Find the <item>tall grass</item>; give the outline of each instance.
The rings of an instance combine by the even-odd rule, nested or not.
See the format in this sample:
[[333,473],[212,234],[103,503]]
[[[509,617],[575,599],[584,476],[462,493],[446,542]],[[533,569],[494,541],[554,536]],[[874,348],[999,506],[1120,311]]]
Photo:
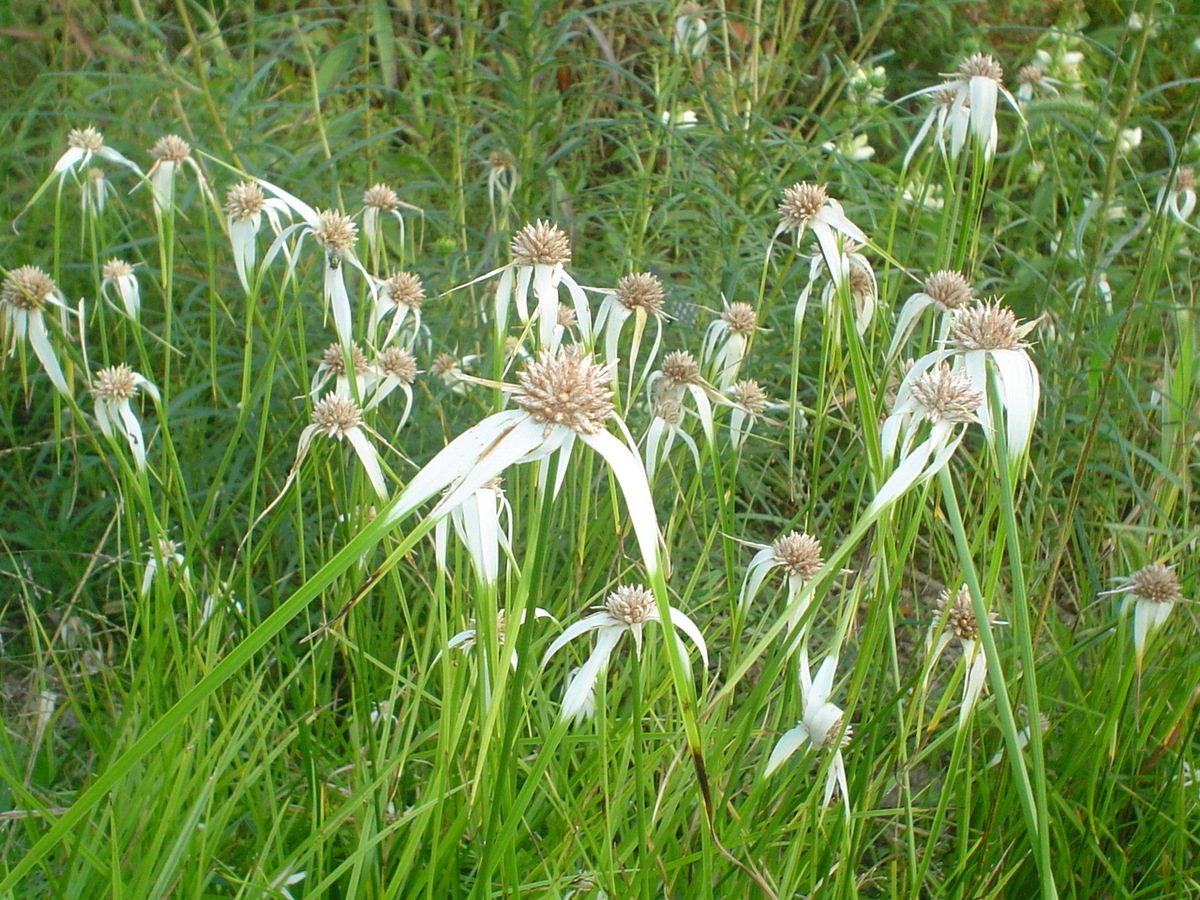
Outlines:
[[[5,12],[4,210],[17,229],[0,236],[7,356],[0,381],[4,693],[0,767],[5,897],[315,897],[574,896],[1169,897],[1200,896],[1195,543],[1198,404],[1195,303],[1196,17],[1141,3],[1078,14],[1022,2],[1005,17],[974,4],[955,17],[922,4],[689,6],[528,2],[405,9],[300,5],[274,13],[190,4]],[[906,303],[935,271],[952,270],[1023,323],[1007,363],[965,352],[959,318],[931,305],[897,338]],[[930,423],[917,375],[942,363],[974,374],[967,413]],[[272,201],[241,277],[227,191],[250,180]],[[976,51],[1004,67],[993,153],[976,84],[951,73]],[[820,185],[867,242],[853,250],[831,204],[819,218],[779,218],[793,184]],[[617,281],[642,272],[661,281],[664,303],[617,322]],[[530,401],[559,344],[558,366],[603,365],[581,425],[577,375]],[[512,238],[538,220],[558,225],[570,251],[558,267]],[[423,302],[394,308],[373,328],[372,309],[396,271],[419,276]],[[129,162],[64,155],[71,131],[92,125]],[[371,242],[362,193],[379,182],[397,191]],[[40,307],[65,382],[56,389],[28,322]],[[379,360],[387,347],[413,354],[419,375],[397,375],[385,397]],[[927,89],[950,78],[965,92],[940,129]],[[169,156],[149,152],[168,133],[191,144],[166,195]],[[149,382],[114,394],[112,370],[95,404],[100,371],[123,365]],[[133,315],[109,265],[129,262],[142,305]],[[26,297],[21,266],[40,266],[59,294]],[[327,209],[353,216],[358,231],[342,241],[314,217]],[[1019,355],[1041,376],[1036,406],[1011,375]],[[803,566],[775,543],[793,532],[810,535]],[[523,312],[513,293],[536,268]],[[932,129],[905,157],[931,107]],[[145,433],[142,464],[128,415]]]

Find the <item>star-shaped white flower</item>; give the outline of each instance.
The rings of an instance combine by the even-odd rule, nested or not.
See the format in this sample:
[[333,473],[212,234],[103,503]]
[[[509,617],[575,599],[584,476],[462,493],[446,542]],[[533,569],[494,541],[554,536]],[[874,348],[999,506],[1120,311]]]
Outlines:
[[849,274],[849,264],[842,250],[842,238],[848,238],[863,246],[869,242],[865,233],[846,216],[839,202],[829,196],[824,187],[800,181],[784,191],[783,198],[779,205],[780,220],[772,238],[793,231],[795,243],[798,247],[807,230],[812,230],[836,288]]
[[[768,546],[756,544],[749,545],[760,549],[747,568],[739,596],[739,605],[744,608],[752,602],[771,570],[779,567],[788,577],[788,609],[792,607],[805,583],[813,578],[824,564],[821,541],[805,533],[793,531]],[[788,618],[789,633],[793,631],[808,608],[806,601],[792,609]]]
[[157,388],[147,379],[124,364],[101,369],[97,374],[90,388],[94,398],[94,410],[98,425],[105,436],[110,437],[116,432],[120,432],[125,438],[134,457],[136,468],[143,468],[146,460],[143,433],[138,419],[131,407],[131,401],[139,390],[150,395],[157,402],[161,399]]
[[1122,614],[1126,614],[1130,605],[1134,607],[1134,626],[1133,635],[1137,667],[1141,669],[1148,636],[1164,624],[1176,603],[1183,601],[1179,580],[1172,568],[1157,562],[1140,569],[1126,578],[1124,584],[1109,591],[1101,592],[1101,596],[1117,594],[1125,594],[1121,607]]
[[0,312],[4,326],[0,331],[7,334],[8,352],[11,357],[26,338],[42,366],[56,388],[61,394],[70,395],[67,383],[51,343],[44,316],[44,307],[48,305],[57,308],[64,319],[69,308],[61,293],[49,275],[36,266],[24,265],[9,271],[0,290]]

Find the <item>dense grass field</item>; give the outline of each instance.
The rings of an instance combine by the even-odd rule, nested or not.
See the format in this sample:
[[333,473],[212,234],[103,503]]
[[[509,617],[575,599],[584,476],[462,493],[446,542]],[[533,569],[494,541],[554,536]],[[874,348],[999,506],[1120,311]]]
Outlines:
[[843,898],[1200,898],[1200,484],[1200,319],[1197,315],[1200,13],[1164,2],[570,3],[454,4],[105,0],[92,4],[25,2],[0,9],[0,218],[0,480],[0,898]]

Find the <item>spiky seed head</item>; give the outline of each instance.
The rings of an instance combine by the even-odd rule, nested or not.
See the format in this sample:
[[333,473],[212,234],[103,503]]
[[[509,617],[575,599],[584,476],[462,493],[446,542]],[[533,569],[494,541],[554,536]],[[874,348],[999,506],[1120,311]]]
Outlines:
[[931,274],[924,282],[923,291],[938,305],[945,310],[957,310],[967,307],[973,300],[971,285],[961,273],[953,270],[939,270]]
[[351,218],[336,210],[331,209],[319,213],[320,223],[315,232],[316,239],[329,251],[340,253],[348,249],[354,244],[357,233],[357,226]]
[[1165,603],[1179,602],[1183,599],[1178,579],[1172,568],[1155,562],[1131,574],[1124,589],[1137,600]]
[[1018,84],[1023,85],[1036,85],[1043,81],[1044,76],[1044,72],[1039,66],[1030,64],[1022,67],[1018,70],[1016,78]]
[[1003,79],[1003,70],[1001,65],[990,55],[977,52],[963,60],[958,69],[959,73],[967,78],[982,77],[1000,83]]
[[397,306],[403,306],[414,312],[420,308],[425,294],[421,279],[415,274],[401,271],[393,274],[386,283],[387,297]]
[[254,216],[260,214],[265,207],[265,198],[262,189],[257,183],[250,181],[245,181],[231,187],[226,195],[225,210],[228,217],[239,222],[248,220]]
[[382,183],[377,183],[365,191],[363,197],[363,206],[383,211],[393,211],[399,206],[399,199],[397,193],[390,187]]
[[969,590],[964,583],[951,598],[949,589],[943,590],[935,602],[939,619],[945,614],[945,628],[950,631],[961,641],[975,640],[979,638],[980,627],[974,609]]
[[158,139],[151,149],[151,155],[158,161],[179,163],[190,155],[191,149],[190,145],[176,134],[169,134]]
[[389,347],[381,353],[378,359],[379,369],[385,376],[392,377],[402,385],[410,385],[414,382],[417,372],[415,357],[405,349],[398,347]]
[[849,271],[848,283],[850,294],[854,299],[859,300],[874,296],[875,284],[867,270],[860,265],[851,265]]
[[805,533],[794,531],[774,542],[773,554],[780,567],[790,576],[799,576],[806,580],[811,579],[820,569],[824,563],[822,556],[822,546],[819,540]]
[[644,309],[649,314],[660,315],[666,295],[661,282],[654,274],[644,272],[622,276],[618,281],[615,293],[616,300],[628,310]]
[[747,337],[753,334],[756,329],[756,314],[752,306],[746,303],[739,302],[730,305],[722,312],[721,317],[730,332],[740,336]]
[[983,402],[983,393],[974,387],[966,370],[953,370],[947,364],[938,364],[914,379],[910,386],[911,395],[920,407],[923,415],[931,422],[972,423],[978,421],[977,412]]
[[661,419],[670,426],[678,426],[682,420],[683,414],[682,406],[679,401],[670,397],[664,397],[656,402],[654,406],[653,415]]
[[752,414],[756,415],[765,409],[767,401],[766,394],[760,385],[754,380],[743,380],[734,384],[732,394],[734,402]]
[[[326,348],[322,355],[322,365],[337,376],[346,376],[345,358],[342,351],[342,346],[336,342]],[[354,367],[355,375],[361,375],[367,371],[368,365],[365,355],[362,350],[357,344],[353,344],[350,349],[351,360]]]
[[567,235],[553,223],[538,220],[535,224],[527,224],[514,235],[510,244],[510,249],[514,262],[520,265],[547,265],[552,266],[569,262],[571,258],[571,249]]
[[312,423],[321,432],[340,441],[346,434],[361,424],[361,411],[353,399],[336,393],[330,393],[315,404],[312,414]]
[[573,307],[560,303],[558,303],[557,314],[556,320],[558,325],[564,328],[574,327],[577,323],[577,316]]
[[690,352],[681,350],[670,352],[664,356],[660,370],[662,375],[670,385],[687,385],[698,384],[700,380],[700,368],[698,363]]
[[844,713],[840,713],[829,727],[821,744],[821,750],[826,751],[845,748],[851,742],[853,734],[853,727],[844,725]]
[[783,231],[791,231],[805,228],[812,219],[822,210],[829,200],[828,194],[823,186],[799,181],[783,191],[783,198],[777,207],[781,217],[781,226]]
[[1175,172],[1174,189],[1175,193],[1182,193],[1196,190],[1196,178],[1194,169],[1191,167],[1181,167]]
[[633,626],[644,622],[656,606],[652,593],[640,585],[620,585],[607,598],[604,607],[613,618],[626,625]]
[[70,148],[83,149],[92,153],[98,153],[103,147],[103,136],[96,128],[89,126],[82,129],[73,129],[68,132],[67,143]]
[[54,295],[57,289],[51,277],[38,267],[31,265],[22,265],[10,271],[0,290],[0,300],[20,310],[29,311],[39,309],[42,302]]
[[1021,341],[1036,323],[1019,324],[1012,310],[1001,305],[997,299],[990,302],[982,302],[972,307],[960,309],[955,312],[951,332],[951,339],[958,348],[965,351],[980,350],[1019,350],[1028,346]]
[[950,84],[938,90],[930,92],[929,96],[933,104],[947,110],[953,106],[957,99],[958,93],[954,85]]
[[124,364],[100,369],[91,386],[91,393],[97,399],[110,402],[129,401],[136,394],[136,377],[133,371]]
[[430,366],[429,373],[433,376],[438,378],[445,379],[453,376],[458,367],[458,360],[452,354],[446,353],[439,353],[433,360]]
[[132,274],[134,268],[127,262],[117,258],[113,258],[102,264],[102,280],[110,282],[126,277]]
[[559,347],[558,352],[540,351],[536,360],[529,362],[519,376],[520,389],[514,396],[514,403],[531,415],[535,422],[548,426],[563,425],[580,434],[595,434],[603,430],[605,421],[615,415],[610,375],[606,366],[592,363],[590,356],[577,346]]

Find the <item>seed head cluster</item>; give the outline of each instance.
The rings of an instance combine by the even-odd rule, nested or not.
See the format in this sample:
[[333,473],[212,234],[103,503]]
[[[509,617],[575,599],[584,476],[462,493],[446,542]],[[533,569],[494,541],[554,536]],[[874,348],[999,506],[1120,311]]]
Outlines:
[[931,274],[925,281],[923,287],[924,293],[934,300],[936,304],[945,310],[956,310],[966,308],[973,300],[972,289],[969,283],[961,273],[953,270],[939,270]]
[[645,621],[654,608],[655,604],[652,593],[639,584],[635,586],[631,585],[620,586],[608,596],[604,607],[613,618],[627,625],[636,625]]
[[618,281],[615,293],[616,300],[628,310],[644,309],[649,314],[657,315],[661,314],[665,296],[665,292],[660,279],[649,273],[639,273],[622,276]]
[[1022,67],[1018,70],[1016,78],[1018,84],[1023,85],[1036,85],[1042,82],[1044,76],[1044,72],[1039,66],[1030,64]]
[[[340,344],[334,343],[327,347],[322,356],[322,365],[337,376],[342,376],[346,375],[345,357]],[[356,375],[364,374],[369,367],[364,353],[358,345],[354,344],[350,349],[351,360]]]
[[169,134],[158,139],[151,149],[151,155],[158,161],[179,163],[190,155],[191,149],[190,145],[176,134]]
[[312,423],[321,432],[340,441],[350,431],[361,424],[361,411],[352,398],[331,392],[315,404],[312,414]]
[[1179,602],[1183,599],[1178,579],[1172,568],[1155,562],[1131,574],[1125,588],[1135,599],[1163,603]]
[[365,207],[386,211],[395,210],[399,205],[399,199],[397,193],[387,185],[378,183],[366,190],[363,196],[363,203]]
[[126,261],[116,258],[112,258],[104,263],[102,267],[102,279],[106,281],[116,281],[121,278],[129,276],[133,271],[132,266]]
[[100,369],[91,385],[91,392],[96,399],[112,402],[128,401],[136,394],[136,382],[134,372],[124,364]]
[[510,249],[514,262],[520,265],[547,265],[552,266],[569,262],[572,256],[568,236],[554,224],[539,220],[534,224],[527,224],[514,235],[510,244]]
[[827,751],[844,748],[852,741],[853,729],[850,725],[844,727],[844,714],[837,717],[827,731],[821,746],[822,751]]
[[415,380],[417,372],[415,357],[405,349],[398,347],[389,347],[381,353],[378,359],[379,370],[386,376],[392,377],[402,385],[411,385]]
[[791,576],[798,576],[806,580],[811,579],[820,569],[824,563],[822,556],[822,546],[819,540],[805,533],[794,531],[774,542],[773,555],[785,573]]
[[96,128],[89,126],[83,129],[73,129],[68,133],[67,140],[69,148],[83,149],[92,153],[98,153],[103,148],[103,136]]
[[744,380],[736,383],[733,387],[732,395],[734,402],[750,413],[756,415],[765,409],[767,401],[766,394],[760,385],[755,380]]
[[654,416],[660,418],[670,426],[676,426],[682,421],[683,411],[681,403],[677,400],[671,397],[660,398],[655,404],[654,409]]
[[804,182],[799,182],[784,190],[783,198],[777,207],[781,217],[781,227],[783,231],[802,230],[823,209],[829,199],[828,195],[824,187]]
[[348,249],[354,244],[357,232],[357,226],[351,218],[336,210],[327,210],[319,213],[320,223],[315,233],[316,239],[329,251],[339,253]]
[[921,408],[926,418],[931,422],[972,423],[978,421],[976,413],[983,402],[983,393],[975,388],[965,370],[955,370],[944,364],[939,364],[915,379],[910,386],[911,394]]
[[1197,183],[1194,169],[1191,167],[1181,167],[1175,172],[1174,191],[1178,193],[1182,193],[1196,190]]
[[245,221],[256,215],[260,214],[265,207],[265,197],[261,188],[256,182],[244,181],[231,187],[226,195],[225,210],[228,217],[236,221]]
[[723,312],[721,317],[731,333],[745,337],[752,335],[756,329],[756,315],[753,307],[746,303],[740,302],[729,305]]
[[51,277],[38,267],[31,265],[23,265],[10,271],[0,290],[0,300],[19,310],[30,311],[40,308],[42,302],[55,293],[56,287]]
[[403,306],[415,312],[421,307],[425,292],[420,278],[416,274],[401,271],[393,274],[386,283],[386,290],[389,299],[398,306]]
[[944,590],[935,602],[939,618],[944,614],[946,623],[945,628],[951,631],[961,641],[973,641],[978,639],[980,630],[969,591],[966,585],[962,585],[951,599],[949,589]]
[[1001,305],[998,300],[993,300],[955,311],[950,338],[958,348],[965,351],[982,350],[1020,350],[1026,347],[1022,340],[1033,324],[1020,325],[1011,309]]
[[987,78],[1000,84],[1003,79],[1003,68],[991,55],[980,53],[974,53],[961,62],[958,70],[960,74],[967,78],[980,77]]
[[536,360],[529,363],[519,375],[520,389],[514,396],[514,403],[531,415],[535,422],[548,426],[563,425],[580,434],[595,434],[603,430],[605,421],[615,415],[610,375],[606,366],[592,363],[590,357],[573,345],[561,348],[555,353],[540,351]]
[[698,384],[700,380],[700,368],[698,363],[689,351],[672,351],[664,356],[660,370],[663,377],[671,385],[687,385]]

